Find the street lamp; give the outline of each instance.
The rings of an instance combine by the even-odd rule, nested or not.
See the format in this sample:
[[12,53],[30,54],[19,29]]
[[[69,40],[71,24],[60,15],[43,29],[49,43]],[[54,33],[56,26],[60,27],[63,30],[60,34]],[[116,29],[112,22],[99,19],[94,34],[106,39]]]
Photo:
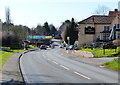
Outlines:
[[68,43],[70,46],[70,37],[67,37]]

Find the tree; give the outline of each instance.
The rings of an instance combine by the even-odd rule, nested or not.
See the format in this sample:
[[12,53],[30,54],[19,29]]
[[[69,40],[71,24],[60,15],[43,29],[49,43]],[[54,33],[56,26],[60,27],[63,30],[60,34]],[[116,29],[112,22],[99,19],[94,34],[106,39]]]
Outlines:
[[[76,25],[74,19],[75,18],[72,18],[70,23],[67,27],[65,31],[64,38],[64,39],[67,44],[74,45],[74,44],[77,39],[77,38],[76,34],[77,36],[76,31]],[[66,38],[69,37],[69,40]]]
[[6,20],[7,30],[8,31],[7,34],[8,32],[7,36],[8,34],[6,41],[7,46],[10,47],[11,45],[11,41],[10,28],[9,27],[11,22],[10,15],[10,11],[9,7],[7,7],[5,8],[6,16]]
[[56,36],[55,35],[57,31],[54,25],[51,24],[50,27],[50,33],[52,36]]
[[49,35],[50,31],[50,28],[47,22],[45,22],[43,27],[45,28],[45,32],[47,33],[44,34]]
[[34,29],[35,31],[35,33],[42,35],[43,35],[46,29],[41,26],[42,25],[36,25],[38,26]]
[[94,13],[99,15],[103,15],[107,14],[107,13],[110,9],[107,7],[103,5],[99,5],[97,9],[96,9]]

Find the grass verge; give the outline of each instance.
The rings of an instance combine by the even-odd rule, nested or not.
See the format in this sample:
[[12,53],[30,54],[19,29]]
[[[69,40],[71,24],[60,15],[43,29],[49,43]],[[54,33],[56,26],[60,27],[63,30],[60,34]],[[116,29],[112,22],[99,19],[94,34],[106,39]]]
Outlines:
[[105,67],[113,70],[120,71],[120,58],[119,60],[117,59],[112,60],[114,61],[107,62],[102,65],[105,65]]
[[[13,55],[15,53],[17,53],[25,51],[24,49],[15,49],[17,50],[12,50],[4,51],[0,51],[0,69],[1,71],[2,67],[9,57]],[[37,47],[35,47],[30,45],[30,48],[28,50],[35,48]]]
[[95,57],[109,57],[116,56],[116,53],[117,55],[120,51],[120,47],[117,47],[116,52],[115,49],[105,49],[105,53],[104,55],[104,50],[99,48],[93,49],[93,50],[89,48],[85,49],[81,49],[81,51],[93,52],[91,53],[93,53]]

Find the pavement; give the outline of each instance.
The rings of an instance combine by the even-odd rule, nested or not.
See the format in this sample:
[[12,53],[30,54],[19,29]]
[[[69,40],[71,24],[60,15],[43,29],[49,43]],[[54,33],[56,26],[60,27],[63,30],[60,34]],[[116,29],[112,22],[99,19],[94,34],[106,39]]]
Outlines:
[[21,53],[16,53],[11,56],[6,62],[3,66],[2,70],[0,72],[0,77],[1,75],[0,82],[2,82],[2,83],[7,85],[8,83],[12,85],[17,84],[22,84],[23,83],[19,69],[19,62],[18,64],[19,56],[24,52],[19,52]]

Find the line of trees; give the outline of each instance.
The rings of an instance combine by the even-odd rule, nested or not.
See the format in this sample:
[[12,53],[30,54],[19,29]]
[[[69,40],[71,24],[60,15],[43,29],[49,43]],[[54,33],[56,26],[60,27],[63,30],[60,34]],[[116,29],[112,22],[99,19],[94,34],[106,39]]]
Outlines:
[[5,21],[2,25],[2,30],[0,30],[2,33],[2,37],[1,42],[2,40],[2,46],[14,48],[16,48],[20,47],[21,43],[22,45],[23,40],[26,40],[27,38],[27,34],[28,36],[31,32],[30,28],[29,28],[26,26],[19,25],[15,25],[11,23],[10,22],[9,27],[8,29],[8,25]]
[[51,36],[53,36],[54,37],[58,32],[54,25],[52,24],[49,25],[48,22],[46,22],[42,25],[44,26],[38,25],[37,26],[34,30],[34,33],[36,33],[40,35]]
[[32,35],[34,33],[41,35],[45,35],[45,36],[49,35],[54,36],[57,34],[57,31],[54,25],[51,24],[50,26],[46,21],[43,26],[39,25],[34,29],[30,29],[29,27],[21,25],[15,25],[12,23],[11,22],[10,11],[8,6],[6,9],[6,20],[3,24],[2,22],[2,29],[0,29],[0,35],[3,35],[0,37],[0,41],[2,41],[2,46],[14,48],[18,48],[22,46],[21,45],[25,39],[26,40],[27,40],[27,36],[30,35]]

